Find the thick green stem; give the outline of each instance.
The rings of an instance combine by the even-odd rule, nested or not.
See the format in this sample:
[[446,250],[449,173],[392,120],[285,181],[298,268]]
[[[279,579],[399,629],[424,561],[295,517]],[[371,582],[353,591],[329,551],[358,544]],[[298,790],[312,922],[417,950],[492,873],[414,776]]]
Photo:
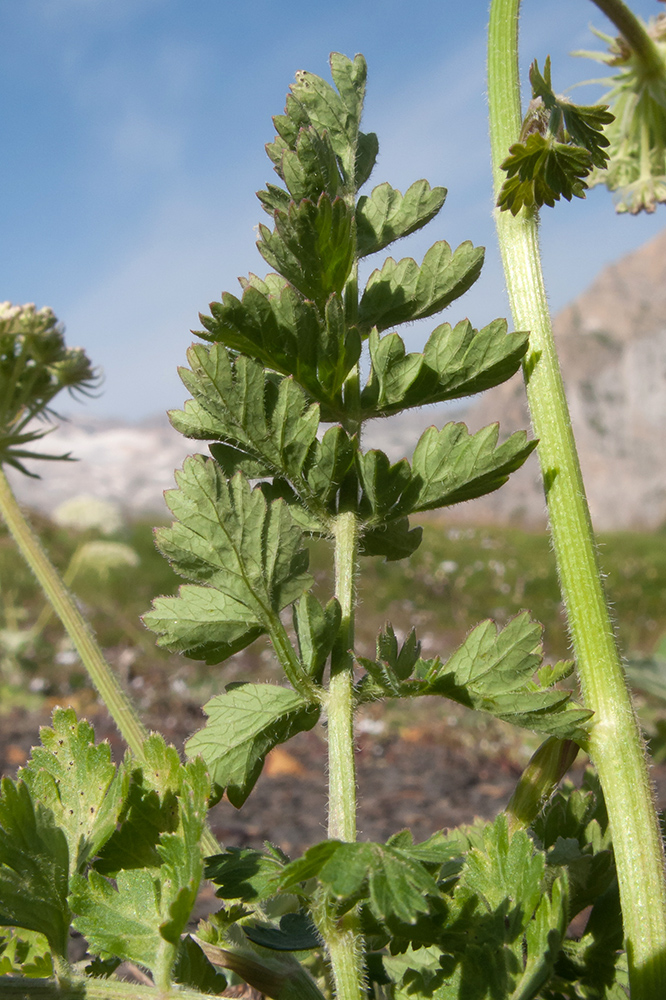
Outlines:
[[[78,608],[73,596],[50,561],[39,540],[26,520],[14,496],[4,471],[0,466],[0,515],[5,522],[20,552],[30,567],[69,635],[93,683],[103,700],[119,731],[137,760],[143,760],[143,743],[148,733],[131,701],[105,658],[90,628]],[[210,830],[206,829],[202,837],[202,849],[205,855],[219,854],[220,846]]]
[[[622,670],[602,585],[589,512],[552,332],[541,268],[536,214],[523,211],[517,216],[496,212],[496,223],[515,328],[530,331],[530,347],[524,363],[527,393],[545,487],[553,543],[585,705],[595,712],[587,749],[597,769],[605,795],[619,879],[629,964],[632,1000],[661,1000],[666,994],[666,900],[663,847],[649,779],[643,743]],[[495,189],[497,193],[503,178],[500,166],[511,144],[518,139],[521,123],[518,63],[518,21],[520,0],[493,0],[491,7],[488,62],[490,127]]]
[[[353,511],[337,515],[334,526],[336,595],[342,610],[341,625],[331,658],[331,674],[327,700],[328,716],[329,809],[328,838],[351,842],[356,840],[356,786],[353,721],[353,657],[356,559],[358,551],[358,521]],[[362,941],[356,912],[352,911],[339,920],[333,919],[323,903],[324,911],[318,925],[326,944],[334,977],[337,1000],[361,1000],[364,994],[362,983]]]

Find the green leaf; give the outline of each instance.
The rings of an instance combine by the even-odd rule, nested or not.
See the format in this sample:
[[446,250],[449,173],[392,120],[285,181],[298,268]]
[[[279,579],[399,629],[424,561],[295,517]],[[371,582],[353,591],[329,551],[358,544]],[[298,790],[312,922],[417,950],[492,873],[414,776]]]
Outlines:
[[407,924],[415,923],[419,915],[430,910],[428,896],[439,896],[437,884],[426,868],[407,851],[392,846],[375,843],[345,843],[337,841],[327,841],[308,850],[302,858],[285,866],[279,885],[283,891],[293,889],[301,882],[314,877],[334,896],[339,907],[344,911],[363,899],[367,899],[371,912],[382,924],[393,920]]
[[265,370],[260,363],[243,356],[235,357],[220,344],[209,347],[193,345],[187,353],[191,369],[180,369],[181,379],[194,398],[185,403],[184,411],[171,411],[169,415],[174,428],[188,437],[223,442],[223,447],[213,449],[213,453],[229,479],[239,470],[252,477],[282,475],[298,483],[315,440],[319,423],[319,407],[309,403],[304,392],[291,378],[277,378]]
[[464,397],[483,391],[506,380],[517,371],[528,345],[528,335],[521,333],[508,334],[505,320],[495,320],[480,331],[475,331],[466,319],[453,328],[448,324],[442,324],[433,331],[422,353],[405,353],[404,340],[395,332],[380,338],[375,329],[370,333],[369,346],[372,365],[368,382],[360,396],[365,419],[390,415],[408,408]]
[[190,757],[201,753],[209,771],[217,800],[226,789],[228,800],[238,809],[244,803],[260,775],[266,755],[275,746],[286,741],[298,732],[311,729],[319,718],[320,708],[308,702],[294,690],[267,684],[242,684],[228,685],[226,694],[214,697],[203,708],[209,718],[207,724],[186,743],[186,751]]
[[347,202],[341,198],[332,199],[324,192],[316,202],[304,200],[297,204],[290,203],[288,210],[275,210],[275,229],[272,233],[266,226],[260,225],[257,246],[264,259],[307,298],[313,300],[322,314],[330,295],[340,295],[351,272],[354,260],[354,242],[352,238],[353,217]]
[[341,611],[338,599],[332,598],[324,608],[312,593],[308,592],[294,605],[294,627],[297,635],[301,662],[309,676],[321,683],[325,665],[339,631],[341,619]]
[[332,147],[340,161],[346,183],[351,188],[354,182],[356,144],[365,91],[367,68],[364,58],[359,54],[351,61],[338,53],[332,53],[331,58],[331,70],[338,92],[319,76],[300,70],[296,75],[296,81],[291,87],[294,102],[305,112],[309,121],[320,134],[325,132],[329,135]]
[[444,664],[438,657],[428,661],[420,658],[420,645],[412,632],[400,649],[390,624],[377,638],[377,660],[358,659],[367,672],[356,686],[357,700],[362,703],[381,697],[415,697],[425,695],[441,695],[473,709],[484,711],[513,724],[565,739],[581,740],[586,738],[586,723],[592,713],[571,702],[571,692],[542,688],[532,680],[541,663],[542,654],[541,641],[542,627],[524,612],[513,619],[500,631],[492,621],[483,622],[471,631],[464,642]]
[[53,962],[48,942],[43,934],[23,929],[19,931],[12,928],[0,928],[0,976],[9,975],[18,975],[28,978],[50,978],[54,975]]
[[250,849],[233,847],[221,854],[206,859],[205,877],[219,887],[216,894],[219,898],[253,902],[269,899],[277,893],[285,861],[276,851],[265,853]]
[[524,432],[517,432],[497,447],[499,427],[496,423],[470,436],[464,424],[448,423],[440,432],[434,427],[428,428],[419,439],[413,456],[411,469],[406,459],[391,465],[386,454],[378,450],[357,454],[356,464],[362,491],[359,503],[359,511],[368,528],[383,527],[387,522],[396,521],[413,512],[448,506],[494,491],[506,482],[510,473],[519,468],[534,449],[537,442],[528,441]]
[[30,790],[24,781],[15,782],[3,777],[0,783],[0,924],[39,932],[45,935],[52,950],[60,956],[66,956],[70,919],[70,911],[67,903],[69,863],[67,839],[63,831],[56,826],[52,812],[32,799]]
[[87,880],[78,875],[73,878],[71,902],[77,916],[75,926],[87,938],[90,950],[104,958],[118,957],[135,962],[155,972],[163,969],[166,961],[170,967],[175,958],[176,949],[171,945],[166,946],[157,929],[164,918],[160,896],[160,882],[146,869],[121,870],[116,877],[116,886],[92,869]]
[[593,166],[590,153],[581,147],[568,145],[534,131],[525,141],[513,144],[509,150],[509,155],[500,166],[508,174],[499,194],[497,205],[502,210],[510,210],[514,217],[523,207],[536,210],[544,205],[551,207],[562,197],[569,201],[574,197],[584,198],[587,185],[584,178],[588,176]]
[[172,797],[173,807],[156,845],[158,867],[122,868],[115,873],[115,885],[92,869],[87,880],[77,874],[72,881],[71,906],[77,914],[75,925],[87,939],[90,950],[104,958],[115,957],[136,962],[150,969],[159,988],[168,987],[181,936],[195,902],[203,870],[200,841],[206,818],[209,784],[204,765],[200,759],[181,766],[175,748],[167,747],[161,737],[153,736],[146,742],[146,766],[144,779],[163,799]]
[[609,124],[615,119],[606,105],[583,106],[576,104],[561,96],[556,96],[552,88],[550,57],[546,57],[543,76],[535,59],[530,68],[530,80],[534,98],[539,98],[550,115],[549,130],[554,133],[560,130],[562,121],[570,142],[586,149],[590,154],[592,162],[597,168],[603,169],[607,164],[609,157],[605,150],[611,143],[604,133],[604,126]]
[[405,258],[397,262],[389,256],[380,270],[375,270],[369,278],[359,306],[359,327],[366,336],[374,326],[381,332],[389,327],[429,316],[440,311],[468,290],[478,277],[482,268],[484,253],[483,248],[474,248],[469,241],[462,243],[453,254],[448,243],[439,240],[426,254],[420,268],[412,258]]
[[421,543],[423,535],[423,529],[419,526],[411,528],[407,517],[400,517],[388,523],[369,528],[365,527],[361,536],[359,550],[361,555],[382,556],[388,561],[392,561],[407,558],[413,554]]
[[[322,193],[326,192],[331,198],[335,198],[342,187],[342,183],[337,162],[328,134],[318,132],[311,126],[301,128],[296,138],[295,146],[283,151],[278,167],[278,171],[294,201],[299,202],[305,199],[317,200]],[[273,210],[287,210],[289,198],[286,203],[274,204]],[[265,204],[268,200],[265,194],[271,195],[269,191],[259,193],[260,200]]]
[[[187,774],[174,747],[166,744],[162,736],[154,733],[145,740],[143,746],[144,762],[133,769],[129,794],[119,827],[102,850],[94,866],[99,873],[113,877],[122,869],[147,868],[157,871],[164,861],[158,849],[164,833],[177,833],[182,825],[183,817],[178,801],[184,787],[189,788],[189,784],[184,782]],[[199,787],[197,794],[200,798],[203,793]]]
[[30,761],[18,774],[30,789],[34,801],[39,801],[50,810],[56,823],[67,839],[69,856],[69,875],[82,870],[85,865],[102,847],[113,833],[130,786],[127,761],[117,769],[111,760],[111,749],[107,742],[95,746],[93,727],[86,721],[77,721],[75,710],[56,708],[52,718],[52,728],[40,728],[41,747],[33,748]]
[[[157,530],[157,545],[181,575],[210,586],[219,593],[207,599],[201,588],[183,588],[178,598],[160,598],[144,621],[163,635],[161,644],[210,659],[227,656],[275,625],[279,611],[297,599],[312,583],[306,572],[308,553],[302,546],[302,533],[292,520],[286,505],[280,500],[268,504],[260,489],[252,489],[240,472],[228,482],[216,463],[200,455],[187,459],[181,472],[176,474],[179,489],[167,492],[167,502],[178,520],[171,528]],[[206,644],[204,623],[213,624],[217,615],[216,638]]]
[[441,431],[432,426],[424,432],[416,446],[412,460],[413,480],[419,483],[418,496],[412,501],[410,493],[408,509],[400,512],[422,511],[451,505],[493,492],[506,482],[510,474],[522,465],[537,445],[537,441],[528,441],[524,431],[516,432],[498,446],[499,424],[493,424],[471,435],[463,423],[448,423]]
[[[225,292],[220,303],[211,303],[211,317],[200,316],[205,329],[199,334],[203,338],[223,343],[230,350],[243,352],[273,371],[292,376],[311,397],[330,407],[340,407],[340,389],[348,373],[358,360],[362,348],[358,331],[340,324],[340,304],[334,297],[319,313],[314,303],[305,299],[279,276],[269,274],[263,282],[254,276],[245,282],[242,301]],[[205,374],[208,379],[221,377],[226,386],[230,378],[222,369],[219,376],[216,369],[207,364]],[[262,400],[255,389],[253,406],[260,415]],[[195,397],[198,388],[187,383]],[[223,367],[224,361],[214,356],[213,360]],[[197,365],[203,364],[203,356],[197,356]],[[248,433],[248,424],[246,420],[244,432]],[[203,374],[196,369],[197,378]]]
[[173,973],[174,982],[199,991],[204,994],[219,996],[227,987],[227,978],[210,963],[199,946],[190,935],[186,935],[180,943]]
[[246,936],[255,944],[272,950],[293,952],[320,948],[322,944],[321,938],[309,915],[304,910],[297,913],[288,913],[281,917],[278,927],[259,925],[244,925],[243,930]]
[[541,662],[541,625],[530,620],[526,611],[513,618],[501,631],[489,620],[475,627],[455,653],[442,665],[439,659],[418,662],[415,679],[424,683],[416,685],[415,693],[443,695],[475,709],[486,711],[513,724],[565,739],[584,740],[586,736],[586,722],[593,714],[571,702],[571,692],[540,688],[532,679]]
[[205,660],[209,664],[221,663],[235,653],[245,648],[266,631],[257,621],[256,615],[243,603],[211,587],[185,585],[180,587],[178,597],[161,597],[153,600],[153,610],[144,615],[142,619],[148,628],[158,634],[157,645],[182,653],[193,659]]
[[424,226],[434,218],[443,206],[447,193],[445,188],[439,187],[432,189],[426,180],[420,180],[412,184],[403,197],[401,192],[384,183],[374,188],[370,196],[364,196],[359,199],[356,211],[357,237],[357,254],[361,258],[377,252],[396,240],[411,234]]

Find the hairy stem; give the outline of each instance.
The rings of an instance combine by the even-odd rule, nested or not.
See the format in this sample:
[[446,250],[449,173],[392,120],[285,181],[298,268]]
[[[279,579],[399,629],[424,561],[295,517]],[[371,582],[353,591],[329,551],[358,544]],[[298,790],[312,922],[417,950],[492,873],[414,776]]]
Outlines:
[[[530,330],[530,347],[523,366],[534,433],[539,439],[538,453],[543,475],[552,537],[584,701],[595,712],[587,748],[598,772],[606,800],[618,874],[629,963],[632,1000],[656,1000],[666,995],[666,900],[663,847],[649,779],[643,743],[623,673],[603,591],[592,528],[553,336],[541,269],[537,215],[524,210],[517,216],[496,212],[496,224],[515,328]],[[518,63],[518,23],[520,0],[492,0],[488,60],[490,127],[495,189],[498,193],[503,177],[500,166],[510,146],[519,136],[521,121]]]
[[80,612],[72,595],[48,557],[36,535],[24,517],[14,496],[4,471],[0,468],[0,512],[18,548],[39,582],[52,606],[60,618],[96,688],[103,699],[121,734],[136,757],[141,760],[143,756],[143,742],[148,734],[130,700],[113,671],[105,659],[87,623]]
[[[99,693],[124,740],[138,760],[143,760],[143,742],[148,734],[135,708],[103,654],[89,626],[79,610],[74,598],[51,562],[36,535],[25,518],[15,498],[3,469],[0,466],[0,515],[5,522],[19,550],[31,569],[70,637],[95,687]],[[219,853],[220,847],[210,830],[205,829],[202,839],[202,851],[208,855]]]
[[341,606],[342,618],[338,637],[332,654],[331,675],[328,696],[329,792],[329,812],[328,837],[353,842],[356,838],[356,784],[354,754],[353,713],[353,663],[352,650],[354,638],[355,573],[358,544],[358,527],[355,513],[348,512],[338,515],[335,525],[335,562],[336,596]]
[[[336,596],[341,605],[342,617],[339,633],[332,653],[328,705],[329,812],[328,837],[350,842],[356,840],[356,786],[353,721],[353,665],[355,576],[358,547],[358,523],[354,512],[344,512],[337,516],[334,527]],[[361,955],[361,939],[357,914],[353,911],[336,921],[323,903],[323,913],[318,925],[326,943],[335,982],[337,1000],[359,1000],[363,997]]]

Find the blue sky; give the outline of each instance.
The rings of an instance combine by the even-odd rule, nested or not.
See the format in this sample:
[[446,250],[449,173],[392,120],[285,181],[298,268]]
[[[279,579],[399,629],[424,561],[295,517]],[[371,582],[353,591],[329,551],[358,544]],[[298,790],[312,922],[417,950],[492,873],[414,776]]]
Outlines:
[[[370,68],[364,128],[378,133],[381,153],[370,185],[387,180],[402,190],[421,176],[450,189],[447,203],[434,224],[397,247],[398,254],[419,256],[438,238],[456,245],[466,238],[487,247],[487,265],[479,284],[444,315],[454,321],[467,314],[476,326],[507,312],[493,228],[484,87],[486,0],[408,3],[388,0],[229,3],[224,0],[25,0],[0,4],[3,153],[1,158],[0,299],[51,306],[66,326],[69,344],[83,346],[106,374],[103,395],[86,405],[90,414],[135,420],[181,404],[185,394],[176,374],[202,310],[224,290],[237,291],[237,275],[268,270],[255,248],[255,225],[265,217],[253,193],[273,176],[262,146],[273,137],[271,116],[282,111],[289,82],[301,67],[326,76],[329,51],[364,52]],[[666,212],[636,219],[615,216],[608,193],[597,189],[584,201],[543,212],[542,235],[547,284],[555,311],[581,291],[604,265],[640,245],[666,225]],[[597,65],[567,56],[572,49],[599,47],[587,25],[610,29],[596,6],[583,0],[525,0],[522,33],[523,65],[552,54],[556,90],[599,73]],[[633,8],[647,18],[664,10],[656,0],[634,0]],[[403,329],[410,349],[418,349],[428,329]],[[595,100],[599,87],[579,90],[580,100]]]

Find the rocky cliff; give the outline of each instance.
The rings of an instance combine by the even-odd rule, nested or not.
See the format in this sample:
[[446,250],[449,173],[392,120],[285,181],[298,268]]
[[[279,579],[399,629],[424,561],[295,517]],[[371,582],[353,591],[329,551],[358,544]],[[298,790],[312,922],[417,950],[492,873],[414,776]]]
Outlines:
[[[597,529],[654,528],[666,523],[666,229],[643,247],[606,268],[586,291],[555,317],[554,330],[593,521]],[[468,506],[460,513],[467,518],[488,517],[531,524],[543,523],[545,505],[535,455],[498,493]],[[474,429],[499,419],[503,436],[529,423],[522,377],[518,376],[484,395],[466,412],[465,421]]]

